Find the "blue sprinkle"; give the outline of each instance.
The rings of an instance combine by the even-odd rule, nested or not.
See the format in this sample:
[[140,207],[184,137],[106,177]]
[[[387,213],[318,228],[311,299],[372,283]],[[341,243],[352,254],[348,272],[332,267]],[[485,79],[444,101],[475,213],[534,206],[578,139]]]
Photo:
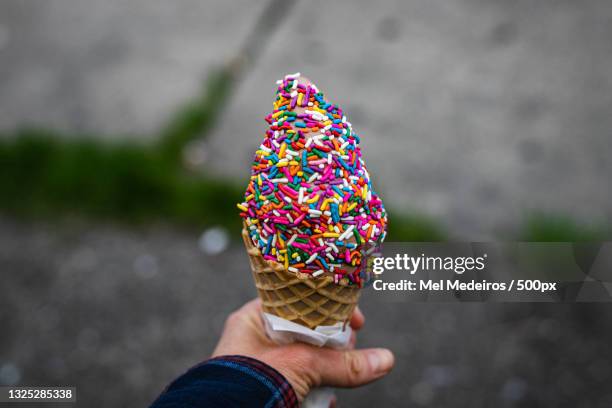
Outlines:
[[317,255],[317,258],[322,264],[325,268],[325,269],[329,269],[328,265],[325,260],[324,258],[319,255],[318,257]]

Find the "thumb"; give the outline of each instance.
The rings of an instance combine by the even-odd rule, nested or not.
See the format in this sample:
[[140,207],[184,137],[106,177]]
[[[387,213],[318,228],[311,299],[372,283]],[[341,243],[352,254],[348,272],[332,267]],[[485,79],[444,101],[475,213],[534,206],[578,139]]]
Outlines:
[[342,387],[355,387],[369,383],[387,374],[392,368],[394,364],[394,357],[390,350],[379,348],[373,348],[371,349],[349,350],[343,350],[321,349],[324,353],[317,358],[319,372],[322,385]]

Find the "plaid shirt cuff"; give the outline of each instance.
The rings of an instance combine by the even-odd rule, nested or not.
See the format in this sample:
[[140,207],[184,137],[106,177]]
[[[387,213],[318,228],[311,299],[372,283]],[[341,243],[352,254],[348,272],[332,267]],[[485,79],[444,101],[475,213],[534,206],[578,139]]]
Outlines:
[[270,389],[271,393],[271,397],[266,407],[281,408],[290,408],[299,407],[297,397],[292,387],[282,374],[272,367],[256,359],[239,355],[229,355],[214,358],[207,360],[202,364],[218,365],[235,369],[253,377]]

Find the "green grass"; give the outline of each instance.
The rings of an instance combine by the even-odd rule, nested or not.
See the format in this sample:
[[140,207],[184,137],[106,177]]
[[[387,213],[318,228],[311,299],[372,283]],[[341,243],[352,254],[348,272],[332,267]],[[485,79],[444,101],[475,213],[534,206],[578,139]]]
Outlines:
[[240,199],[242,191],[230,181],[190,175],[167,159],[164,153],[149,147],[132,143],[107,144],[88,138],[73,140],[63,140],[53,133],[37,131],[23,131],[14,138],[0,140],[0,187],[3,192],[0,196],[0,208],[17,215],[47,217],[59,214],[75,214],[133,222],[142,222],[160,219],[185,224],[208,225],[218,223],[238,228],[239,222],[235,205]]
[[568,217],[560,215],[540,214],[534,214],[529,217],[523,226],[519,234],[519,241],[536,242],[591,242],[609,240],[612,236],[610,227],[604,226],[597,226],[581,224]]
[[406,215],[395,211],[389,210],[389,219],[388,234],[386,240],[396,242],[432,242],[445,241],[447,238],[447,234],[434,220],[424,216],[416,215]]
[[191,141],[201,137],[205,137],[214,126],[218,117],[227,104],[234,82],[234,77],[229,69],[219,69],[212,72],[199,96],[185,104],[163,128],[158,137],[159,142],[156,147],[166,158],[176,163],[180,163],[184,147]]

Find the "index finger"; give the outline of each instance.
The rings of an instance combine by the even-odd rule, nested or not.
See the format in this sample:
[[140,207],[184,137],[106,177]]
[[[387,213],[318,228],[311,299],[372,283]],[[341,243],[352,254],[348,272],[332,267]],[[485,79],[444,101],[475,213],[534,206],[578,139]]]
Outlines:
[[359,308],[359,306],[356,306],[351,317],[350,322],[350,327],[354,330],[358,330],[362,328],[365,322],[365,317]]

